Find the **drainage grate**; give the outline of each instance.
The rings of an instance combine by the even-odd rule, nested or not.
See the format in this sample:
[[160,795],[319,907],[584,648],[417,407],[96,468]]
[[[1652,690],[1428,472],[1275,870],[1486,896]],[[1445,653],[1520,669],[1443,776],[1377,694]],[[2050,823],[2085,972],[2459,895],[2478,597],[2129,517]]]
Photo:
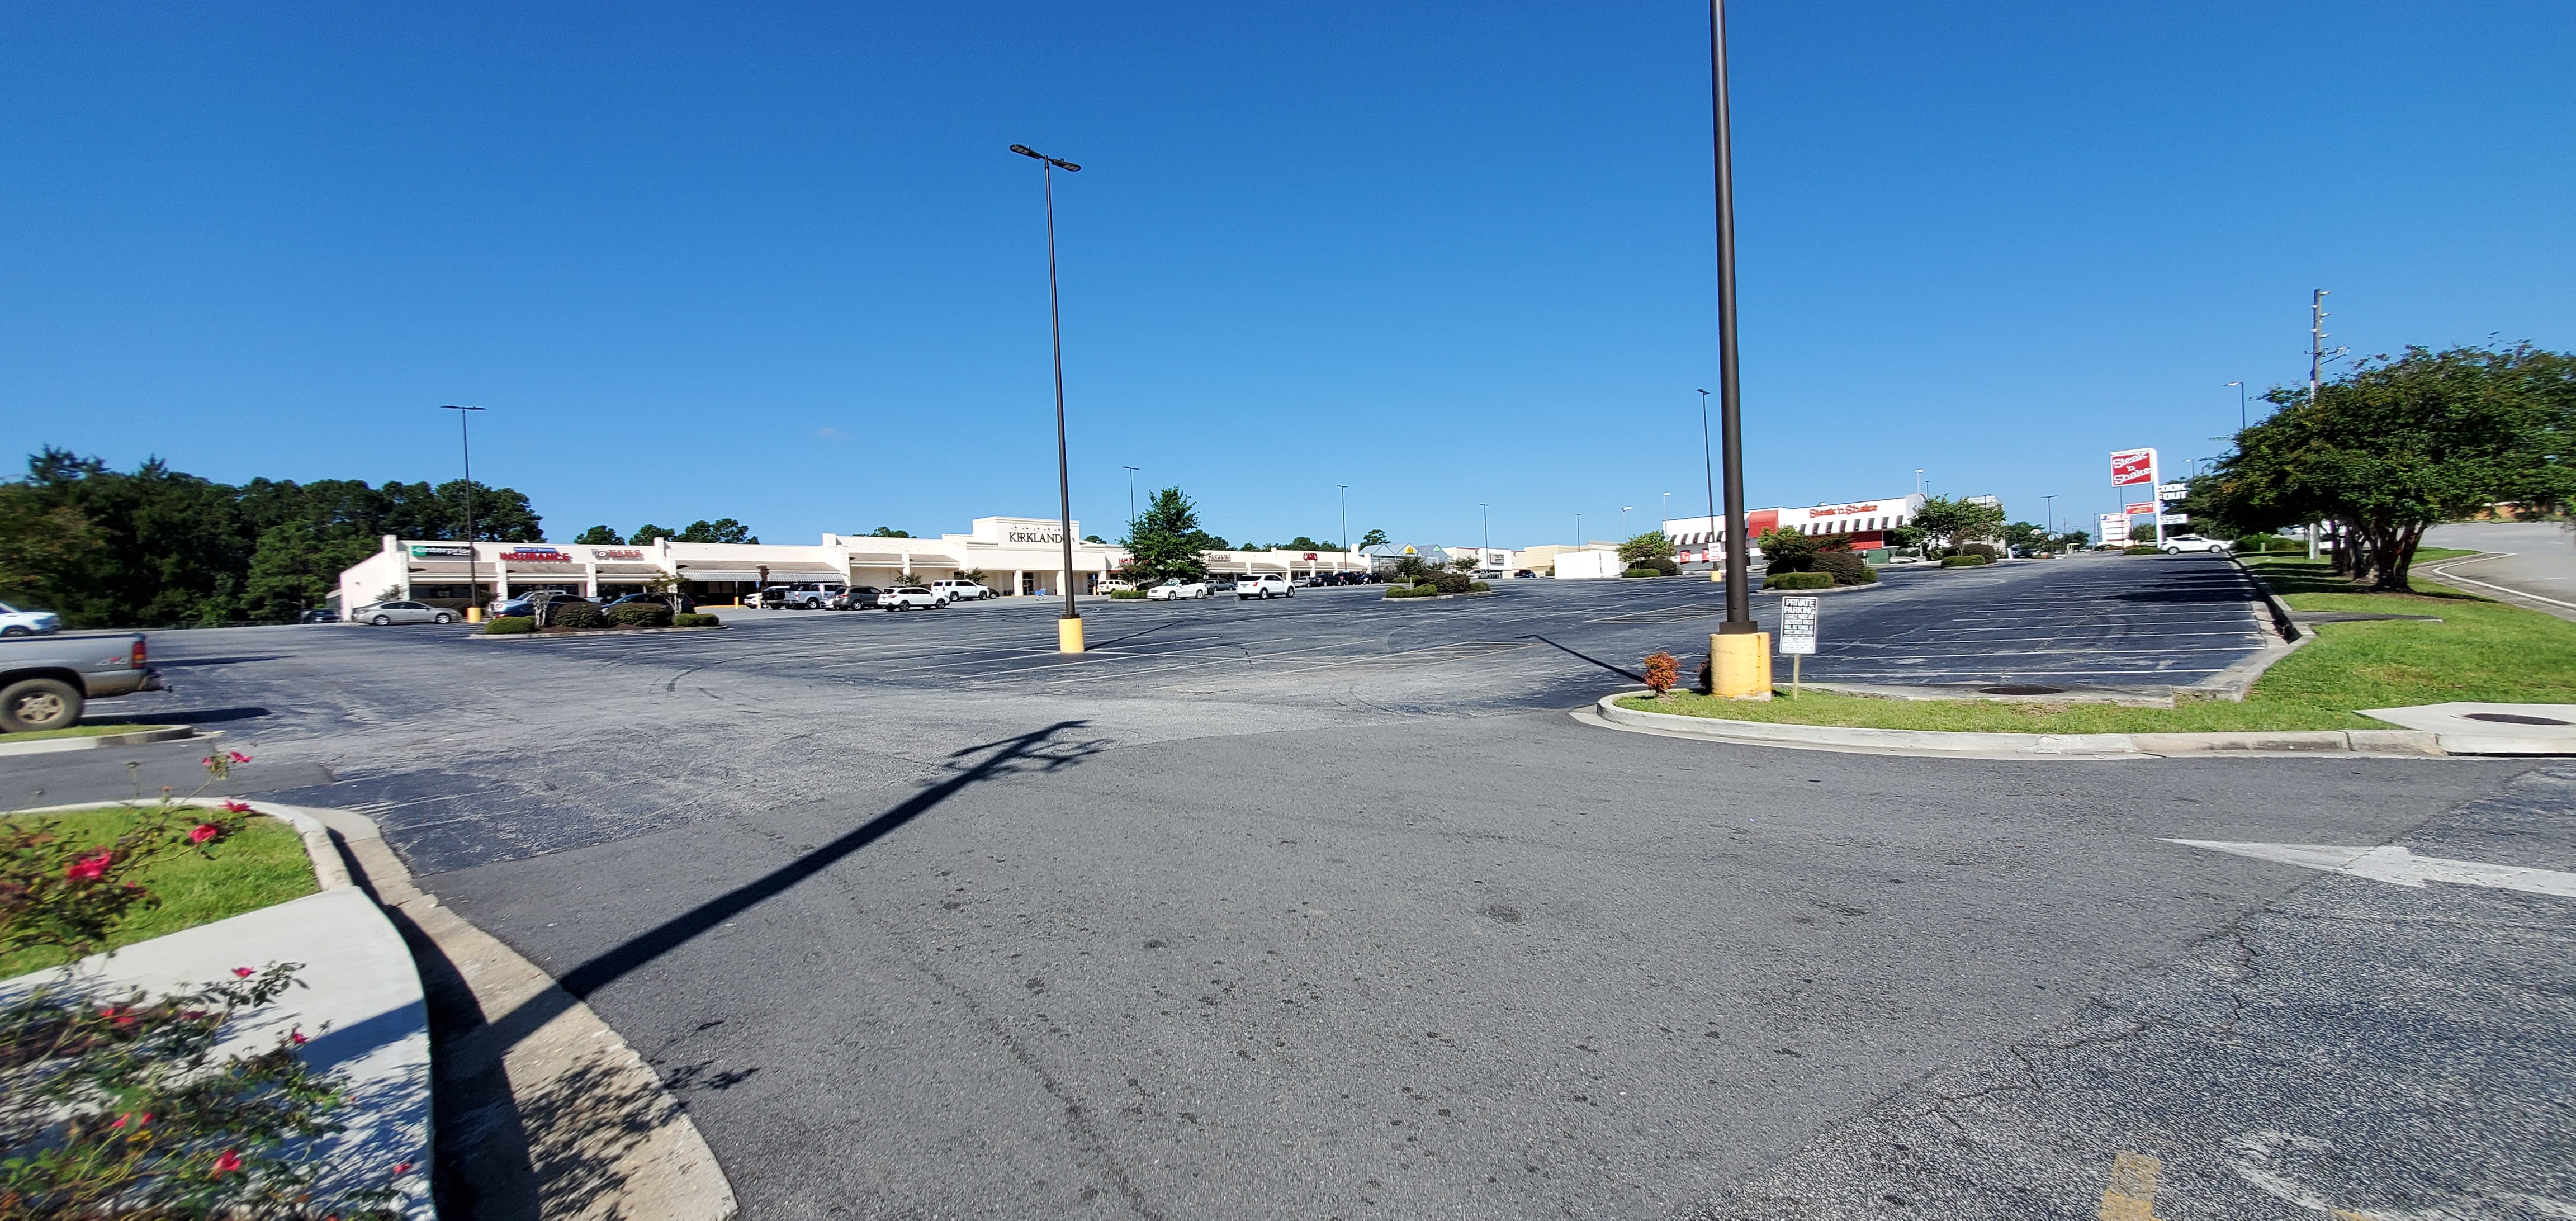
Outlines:
[[2466,719],[2497,723],[2527,725],[2552,726],[2570,726],[2571,722],[2563,720],[2518,714],[2481,712],[2465,714]]
[[1981,693],[1995,695],[2051,695],[2064,693],[2065,689],[2038,685],[2000,685],[1980,689]]

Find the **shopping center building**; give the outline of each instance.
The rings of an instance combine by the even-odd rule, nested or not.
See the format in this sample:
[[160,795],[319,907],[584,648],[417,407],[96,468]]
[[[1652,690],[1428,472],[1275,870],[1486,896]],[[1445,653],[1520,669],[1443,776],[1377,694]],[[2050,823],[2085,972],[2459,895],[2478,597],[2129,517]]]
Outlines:
[[[1747,511],[1746,530],[1755,541],[1768,530],[1779,529],[1808,534],[1851,534],[1853,550],[1866,553],[1883,552],[1888,548],[1884,531],[1908,523],[1926,499],[1920,493],[1897,497],[1847,502],[1828,502],[1805,508],[1781,507]],[[1663,530],[1676,544],[1678,563],[1722,563],[1727,545],[1722,518],[1696,517],[1664,521]]]
[[[820,581],[884,587],[946,579],[973,579],[1007,596],[1049,594],[1061,589],[1061,523],[1056,519],[975,518],[971,533],[920,539],[824,534],[815,545],[689,543],[665,539],[634,546],[402,540],[386,535],[381,551],[342,573],[338,605],[348,607],[397,598],[463,609],[478,584],[487,599],[549,588],[595,598],[642,592],[650,583],[671,579],[702,604],[730,603],[767,585]],[[1297,577],[1366,567],[1365,562],[1337,551],[1208,551],[1209,571],[1224,576],[1275,572]],[[1128,558],[1121,546],[1076,541],[1072,575],[1076,592],[1091,593]]]

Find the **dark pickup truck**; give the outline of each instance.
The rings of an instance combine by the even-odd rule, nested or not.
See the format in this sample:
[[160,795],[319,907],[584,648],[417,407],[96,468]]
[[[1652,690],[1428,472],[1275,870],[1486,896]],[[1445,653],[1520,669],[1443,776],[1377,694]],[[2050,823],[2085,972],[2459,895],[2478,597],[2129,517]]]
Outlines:
[[0,732],[26,732],[69,728],[77,724],[87,700],[114,698],[141,691],[164,689],[160,675],[148,667],[146,639],[140,634],[15,637],[0,642]]

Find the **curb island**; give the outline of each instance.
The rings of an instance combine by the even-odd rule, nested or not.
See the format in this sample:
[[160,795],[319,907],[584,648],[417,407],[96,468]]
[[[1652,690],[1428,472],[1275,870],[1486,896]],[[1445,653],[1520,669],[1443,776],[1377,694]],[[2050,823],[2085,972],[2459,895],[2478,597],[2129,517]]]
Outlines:
[[1743,721],[1649,712],[1617,707],[1616,700],[1645,692],[1625,689],[1600,698],[1592,708],[1575,711],[1576,719],[1613,729],[1798,749],[1936,757],[2004,759],[2111,760],[2214,754],[2279,756],[2328,753],[2391,757],[2452,757],[2435,733],[2399,729],[2381,730],[2106,734],[2035,734],[1860,728]]

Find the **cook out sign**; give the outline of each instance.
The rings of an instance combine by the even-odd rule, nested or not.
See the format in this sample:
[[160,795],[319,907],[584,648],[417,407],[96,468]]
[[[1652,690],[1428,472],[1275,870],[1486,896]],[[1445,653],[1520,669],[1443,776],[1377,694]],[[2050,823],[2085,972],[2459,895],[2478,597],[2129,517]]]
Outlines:
[[2152,448],[2111,452],[2112,482],[2115,487],[2154,483],[2158,452]]

